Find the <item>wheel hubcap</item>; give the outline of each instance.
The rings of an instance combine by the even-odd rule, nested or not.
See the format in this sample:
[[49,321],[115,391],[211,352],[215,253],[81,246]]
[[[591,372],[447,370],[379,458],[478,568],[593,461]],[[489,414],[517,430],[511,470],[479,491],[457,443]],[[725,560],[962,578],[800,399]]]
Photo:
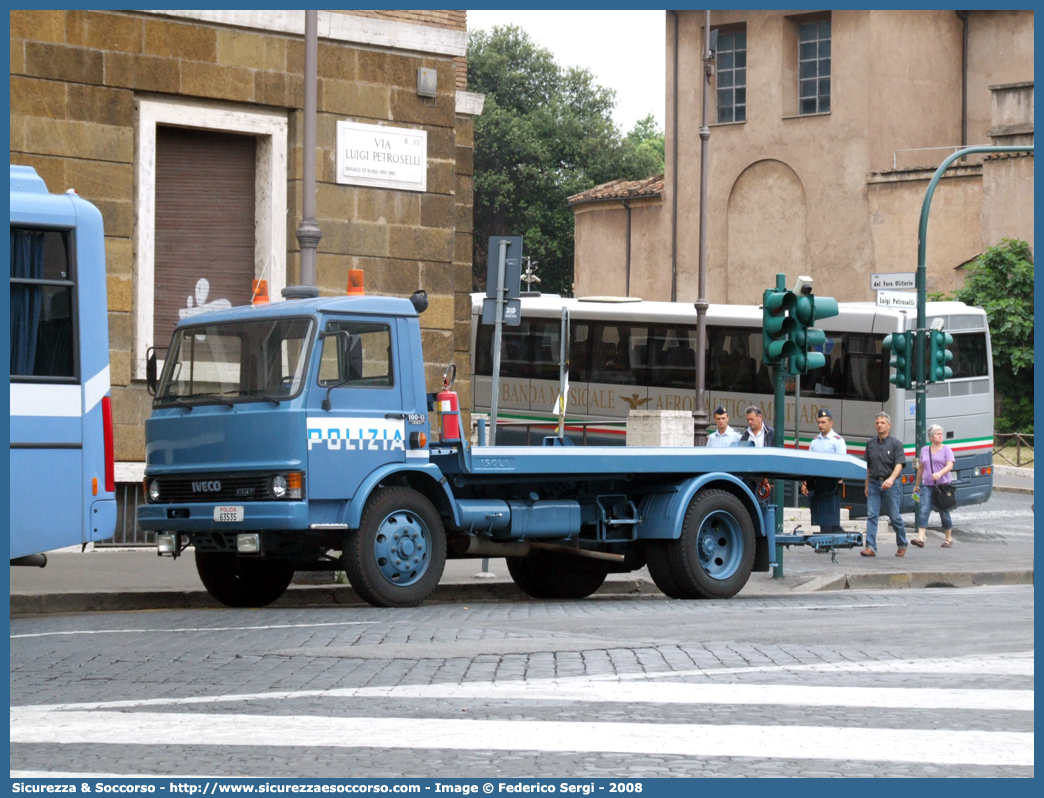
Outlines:
[[388,515],[379,526],[374,545],[375,560],[382,575],[389,583],[399,586],[411,585],[422,577],[429,563],[431,547],[429,533],[422,521],[415,514],[405,511],[397,511]]
[[719,511],[709,514],[701,523],[697,540],[697,552],[704,571],[712,578],[722,580],[729,578],[737,571],[742,555],[742,539],[740,527],[735,518],[727,512]]

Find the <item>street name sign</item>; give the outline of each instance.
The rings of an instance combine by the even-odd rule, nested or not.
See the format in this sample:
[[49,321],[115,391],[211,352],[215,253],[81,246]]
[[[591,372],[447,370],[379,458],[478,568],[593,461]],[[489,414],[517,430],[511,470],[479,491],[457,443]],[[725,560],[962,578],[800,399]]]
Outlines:
[[871,277],[871,290],[879,290],[915,289],[915,273],[874,273]]
[[886,291],[878,290],[877,295],[876,306],[885,307],[909,309],[917,310],[917,293],[913,291]]

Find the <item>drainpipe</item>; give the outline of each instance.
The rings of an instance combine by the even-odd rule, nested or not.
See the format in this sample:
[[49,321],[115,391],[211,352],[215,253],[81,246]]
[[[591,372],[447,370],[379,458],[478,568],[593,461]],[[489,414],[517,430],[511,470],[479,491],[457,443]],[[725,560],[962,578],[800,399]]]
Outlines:
[[961,119],[961,148],[967,147],[967,92],[968,70],[968,50],[969,20],[968,11],[964,10],[959,10],[955,12],[962,21],[963,30],[962,47],[962,91],[961,96],[962,100]]
[[708,158],[710,131],[708,121],[712,71],[712,53],[710,48],[711,28],[710,10],[705,10],[704,40],[701,60],[703,64],[702,97],[702,120],[699,135],[701,142],[700,166],[701,170],[698,272],[698,295],[695,307],[697,314],[696,387],[694,419],[694,446],[706,445],[706,431],[709,420],[706,406],[705,371],[707,343],[706,326],[706,314],[708,307],[706,296],[706,258],[708,215],[707,199],[708,189]]
[[678,124],[679,104],[678,100],[679,92],[678,84],[679,76],[679,11],[674,10],[667,12],[673,15],[674,23],[673,29],[674,33],[673,42],[674,46],[673,57],[672,145],[672,220],[671,267],[672,271],[671,286],[671,302],[677,301],[677,238],[678,202]]
[[630,200],[624,199],[623,204],[626,211],[626,249],[625,272],[625,296],[630,296],[631,257],[631,242],[632,238],[631,231],[631,225],[632,221]]
[[317,148],[316,139],[317,73],[317,11],[305,11],[304,94],[303,125],[303,151],[302,220],[295,233],[299,242],[300,254],[300,285],[316,286],[316,254],[318,243],[322,235],[316,219],[316,177],[315,164]]

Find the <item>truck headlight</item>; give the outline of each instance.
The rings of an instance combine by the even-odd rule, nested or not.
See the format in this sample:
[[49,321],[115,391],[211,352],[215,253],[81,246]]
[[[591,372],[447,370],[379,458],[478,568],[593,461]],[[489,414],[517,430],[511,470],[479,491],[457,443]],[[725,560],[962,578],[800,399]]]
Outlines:
[[278,475],[273,478],[271,485],[271,491],[273,496],[277,499],[281,499],[286,497],[288,487],[286,478],[282,475]]
[[160,497],[160,490],[158,480],[154,480],[149,483],[148,492],[150,500],[154,502],[158,501]]

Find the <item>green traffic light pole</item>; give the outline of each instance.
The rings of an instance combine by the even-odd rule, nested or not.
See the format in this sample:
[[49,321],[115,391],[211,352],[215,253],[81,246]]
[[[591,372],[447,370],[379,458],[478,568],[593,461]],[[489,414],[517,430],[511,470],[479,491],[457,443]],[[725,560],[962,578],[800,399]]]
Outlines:
[[954,161],[970,154],[981,153],[1034,152],[1034,145],[1016,145],[1012,146],[978,146],[962,149],[947,157],[938,168],[930,181],[922,206],[918,234],[918,261],[915,282],[917,293],[917,324],[913,344],[916,407],[915,435],[917,453],[927,444],[926,425],[926,407],[927,365],[925,361],[926,305],[926,250],[927,226],[931,202],[936,187],[943,174]]
[[[785,406],[785,385],[786,373],[783,365],[784,361],[774,368],[774,404],[775,446],[784,448]],[[783,481],[775,478],[772,482],[772,491],[775,504],[775,536],[783,535]],[[773,571],[773,578],[780,578],[784,577],[783,562],[783,545],[776,543],[775,564]],[[786,291],[786,274],[776,273],[776,291]]]

